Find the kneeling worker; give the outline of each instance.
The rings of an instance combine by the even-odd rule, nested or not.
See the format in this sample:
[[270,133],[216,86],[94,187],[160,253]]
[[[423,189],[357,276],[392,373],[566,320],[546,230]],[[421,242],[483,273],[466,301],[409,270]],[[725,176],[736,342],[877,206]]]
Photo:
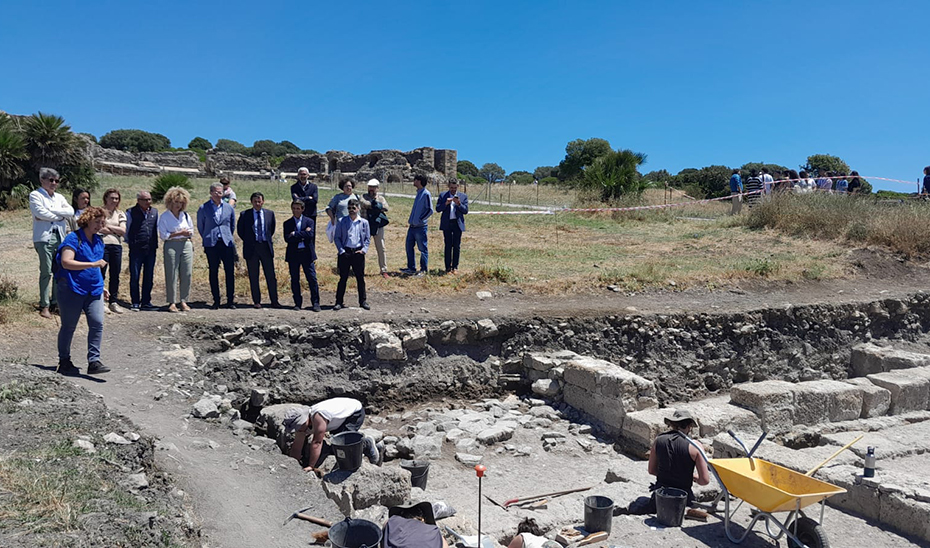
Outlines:
[[383,537],[382,548],[448,548],[448,544],[435,524],[434,512],[430,502],[426,501],[415,504],[411,503],[389,508],[389,518],[383,528]]
[[[707,485],[710,480],[707,464],[697,447],[688,442],[688,437],[696,422],[688,411],[676,410],[671,418],[666,418],[665,422],[671,430],[657,436],[651,450],[648,465],[648,473],[657,477],[656,488],[667,487],[676,488],[689,493],[687,502],[689,506],[695,501],[692,486],[695,481],[700,485]],[[653,492],[653,509],[655,497]]]
[[[295,438],[289,454],[293,458],[303,461],[304,451],[308,435],[312,435],[309,441],[308,456],[304,470],[309,471],[319,467],[331,452],[329,445],[324,443],[324,436],[328,432],[334,435],[344,432],[358,432],[363,425],[365,413],[361,402],[355,399],[339,397],[322,401],[308,408],[304,406],[291,408],[286,412],[283,425],[287,433],[295,432]],[[381,465],[380,451],[371,437],[365,435],[363,445],[365,454],[372,464]]]

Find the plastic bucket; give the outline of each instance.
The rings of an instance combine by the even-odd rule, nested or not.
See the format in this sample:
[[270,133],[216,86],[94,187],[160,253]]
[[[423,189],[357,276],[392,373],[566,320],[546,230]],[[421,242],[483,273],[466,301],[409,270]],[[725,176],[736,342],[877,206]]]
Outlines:
[[659,522],[668,527],[681,527],[686,509],[688,493],[679,489],[667,487],[662,487],[655,491],[656,499],[657,518]]
[[416,487],[426,490],[428,475],[430,465],[430,461],[416,460],[402,460],[400,466],[411,473],[411,483],[412,487]]
[[612,499],[602,496],[589,496],[584,499],[584,528],[589,534],[601,531],[610,533],[611,529],[614,503]]
[[371,521],[359,519],[347,519],[334,524],[329,530],[329,541],[333,548],[375,548],[380,546],[382,536],[382,532],[380,527]]
[[354,471],[361,467],[364,443],[364,435],[357,432],[344,432],[333,436],[331,444],[339,470],[346,471]]

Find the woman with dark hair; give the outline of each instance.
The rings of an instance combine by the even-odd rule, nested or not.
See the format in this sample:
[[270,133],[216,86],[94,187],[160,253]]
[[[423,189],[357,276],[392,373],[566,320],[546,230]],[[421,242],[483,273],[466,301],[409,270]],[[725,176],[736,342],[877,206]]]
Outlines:
[[77,375],[81,372],[71,361],[71,344],[75,329],[83,312],[86,317],[88,328],[87,344],[88,374],[104,373],[110,371],[100,360],[100,347],[102,339],[104,312],[104,299],[108,298],[101,271],[107,264],[103,259],[104,243],[99,233],[106,226],[107,214],[103,208],[88,206],[77,220],[78,230],[67,235],[59,247],[56,259],[61,265],[56,275],[61,321],[58,337],[58,347],[59,363],[57,371],[64,375]]
[[518,534],[514,536],[507,548],[561,548],[560,544],[554,541],[544,538],[544,533],[533,518],[526,518],[520,522],[517,530]]
[[361,202],[361,198],[353,192],[355,182],[351,179],[347,179],[340,184],[340,188],[342,189],[342,193],[334,195],[325,210],[334,226],[344,217],[348,216],[348,204],[349,200],[354,199]]
[[74,213],[72,217],[68,219],[69,232],[73,232],[78,230],[77,220],[83,212],[90,204],[91,197],[89,191],[81,188],[77,188],[73,191],[71,205],[74,210]]
[[861,180],[857,171],[850,171],[850,177],[847,188],[847,192],[851,194],[858,194],[861,189],[862,185]]
[[119,208],[121,197],[120,191],[114,188],[108,188],[103,195],[103,206],[107,214],[106,226],[100,231],[104,244],[104,259],[108,265],[101,270],[104,278],[109,274],[108,292],[109,311],[120,315],[125,311],[118,303],[119,278],[121,270],[121,260],[123,252],[122,238],[126,233],[127,218],[124,212]]

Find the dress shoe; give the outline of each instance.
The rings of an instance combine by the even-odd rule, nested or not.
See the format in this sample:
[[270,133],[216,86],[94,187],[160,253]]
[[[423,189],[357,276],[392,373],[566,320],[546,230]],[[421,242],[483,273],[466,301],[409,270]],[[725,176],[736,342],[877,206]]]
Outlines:
[[99,374],[106,373],[112,370],[106,366],[98,360],[90,363],[86,372],[91,375],[95,374]]
[[253,308],[257,309],[261,309],[262,307],[263,306],[259,303],[254,303],[253,306]]
[[319,304],[314,304],[312,307],[312,311],[315,312],[321,312],[322,309],[321,308]]
[[296,311],[300,311],[301,310],[301,306],[300,305],[296,305],[292,308]]
[[221,307],[220,306],[219,302],[215,302],[210,306],[211,310],[217,310]]
[[360,304],[361,308],[362,308],[365,310],[370,310],[371,307],[370,306],[367,301]]
[[338,303],[334,305],[333,310],[336,311],[340,310],[345,307],[341,304],[338,304]]
[[237,308],[235,303],[233,302],[229,302],[231,303],[227,303],[226,308],[229,309],[234,310]]

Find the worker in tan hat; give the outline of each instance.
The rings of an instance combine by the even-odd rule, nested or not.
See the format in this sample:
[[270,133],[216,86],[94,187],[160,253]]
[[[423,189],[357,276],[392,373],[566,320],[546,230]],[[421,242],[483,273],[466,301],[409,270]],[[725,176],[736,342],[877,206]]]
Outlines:
[[648,473],[657,477],[656,488],[667,487],[679,489],[688,493],[688,506],[694,501],[692,486],[695,481],[700,485],[708,485],[710,477],[706,462],[699,449],[689,442],[689,436],[693,428],[697,426],[697,422],[687,410],[675,410],[672,416],[664,419],[670,430],[658,436],[651,449],[648,464]]

